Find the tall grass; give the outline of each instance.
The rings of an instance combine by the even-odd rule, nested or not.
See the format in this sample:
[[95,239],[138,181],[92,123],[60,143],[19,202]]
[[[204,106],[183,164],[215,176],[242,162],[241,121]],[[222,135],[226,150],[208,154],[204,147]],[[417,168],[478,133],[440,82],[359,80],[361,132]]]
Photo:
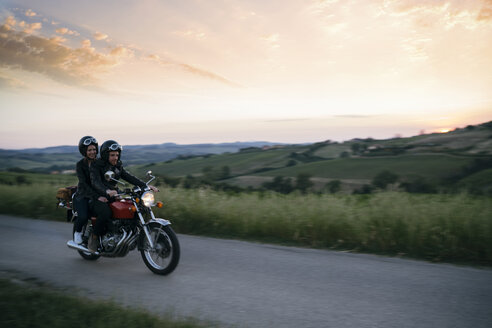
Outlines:
[[[464,194],[421,195],[389,192],[370,195],[314,195],[263,193],[246,193],[235,195],[204,189],[164,189],[156,197],[166,203],[162,209],[155,209],[156,215],[170,219],[176,231],[185,233],[260,241],[312,247],[326,248],[394,255],[402,255],[436,261],[465,262],[492,266],[492,201],[490,197],[480,197]],[[60,220],[65,220],[65,210],[56,209],[56,186],[45,184],[13,186],[0,185],[0,212],[31,217]]]
[[156,213],[169,218],[178,231],[186,233],[228,237],[324,248],[341,249],[382,254],[403,255],[437,261],[464,262],[492,265],[492,202],[490,198],[465,195],[419,195],[403,193],[381,193],[367,196],[341,195],[304,195],[296,194],[282,195],[273,193],[261,194],[244,194],[233,196],[209,190],[192,190],[174,189],[165,191],[158,196],[166,202],[164,208]]
[[56,208],[57,202],[55,197],[57,189],[66,185],[59,185],[59,186],[48,183],[38,183],[40,182],[27,185],[0,185],[0,213],[12,214],[35,218],[54,220],[65,220],[67,212]]

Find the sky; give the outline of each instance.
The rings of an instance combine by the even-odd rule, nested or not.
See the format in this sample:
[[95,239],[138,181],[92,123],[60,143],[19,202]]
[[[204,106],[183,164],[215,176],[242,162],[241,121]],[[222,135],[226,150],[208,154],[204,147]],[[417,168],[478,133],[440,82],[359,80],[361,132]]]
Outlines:
[[427,0],[210,0],[106,0],[102,1],[28,0],[0,2],[0,148],[11,149],[77,144],[81,136],[92,135],[100,141],[114,139],[125,145],[173,142],[180,144],[249,141],[300,143],[329,140],[338,141],[369,137],[379,139],[442,131],[492,120],[492,0],[443,1]]

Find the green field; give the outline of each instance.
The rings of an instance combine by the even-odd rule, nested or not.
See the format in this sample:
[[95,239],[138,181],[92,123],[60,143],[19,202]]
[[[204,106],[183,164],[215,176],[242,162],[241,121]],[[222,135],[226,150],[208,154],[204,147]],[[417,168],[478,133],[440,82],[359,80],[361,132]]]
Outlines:
[[339,159],[314,162],[260,173],[257,175],[264,176],[274,176],[278,175],[295,177],[300,172],[306,172],[316,177],[320,177],[336,179],[371,179],[377,174],[383,170],[388,170],[396,173],[401,176],[422,176],[435,181],[444,178],[469,163],[472,159],[468,157],[464,157],[442,154],[423,154],[421,155],[405,155],[386,157],[366,157]]
[[[47,184],[55,186],[61,186],[76,185],[78,181],[75,174],[44,174],[25,172],[20,173],[18,172],[4,172],[0,171],[0,185],[4,184],[5,185],[26,184],[24,185],[35,184]],[[20,184],[19,181],[23,181]]]
[[202,169],[209,166],[219,168],[225,166],[229,166],[231,170],[231,175],[244,175],[266,167],[280,168],[285,166],[288,160],[288,155],[294,150],[298,150],[298,147],[284,147],[286,148],[268,150],[268,151],[257,150],[241,152],[229,154],[196,157],[184,160],[177,159],[169,162],[159,163],[151,165],[134,166],[134,172],[139,173],[140,175],[144,174],[146,170],[152,170],[156,175],[176,176],[197,175],[202,174]]

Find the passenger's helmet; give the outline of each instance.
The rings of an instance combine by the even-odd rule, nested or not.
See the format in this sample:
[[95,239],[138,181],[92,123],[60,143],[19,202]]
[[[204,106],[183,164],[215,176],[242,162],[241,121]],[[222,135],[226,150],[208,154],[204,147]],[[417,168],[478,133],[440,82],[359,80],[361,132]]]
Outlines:
[[82,155],[82,156],[86,157],[87,155],[87,148],[91,145],[95,145],[96,149],[96,154],[97,154],[99,150],[98,147],[98,143],[96,139],[94,137],[90,136],[85,136],[81,138],[78,145],[79,151]]
[[121,159],[121,156],[122,146],[115,141],[113,140],[106,140],[101,146],[100,150],[100,154],[101,158],[105,161],[108,161],[109,157],[109,152],[112,151],[118,151],[119,153],[119,159]]

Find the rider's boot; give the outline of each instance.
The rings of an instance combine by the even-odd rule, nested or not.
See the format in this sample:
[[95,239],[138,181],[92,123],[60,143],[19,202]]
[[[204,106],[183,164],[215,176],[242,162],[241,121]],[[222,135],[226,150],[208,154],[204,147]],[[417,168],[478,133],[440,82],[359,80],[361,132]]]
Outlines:
[[96,235],[92,234],[89,238],[88,244],[88,248],[92,253],[96,253],[98,251],[99,243],[99,237]]

